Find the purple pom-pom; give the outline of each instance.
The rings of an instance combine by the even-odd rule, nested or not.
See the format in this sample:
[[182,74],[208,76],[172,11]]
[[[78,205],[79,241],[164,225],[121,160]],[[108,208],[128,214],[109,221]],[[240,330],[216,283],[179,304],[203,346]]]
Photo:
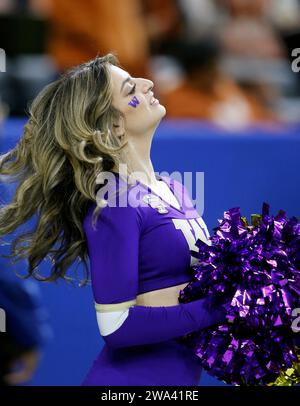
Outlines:
[[222,303],[227,312],[227,323],[189,335],[184,338],[185,342],[194,349],[203,366],[210,374],[227,383],[238,385],[265,385],[274,381],[281,371],[292,367],[298,359],[295,350],[295,338],[299,339],[293,326],[295,319],[295,309],[300,308],[300,223],[296,217],[287,219],[284,211],[280,210],[276,216],[269,215],[269,204],[263,203],[262,215],[251,215],[251,225],[241,214],[239,208],[233,208],[225,212],[223,218],[210,239],[212,244],[208,245],[199,240],[195,243],[199,249],[197,264],[193,266],[195,277],[180,294],[179,301],[184,303],[210,295],[215,296],[216,302]]

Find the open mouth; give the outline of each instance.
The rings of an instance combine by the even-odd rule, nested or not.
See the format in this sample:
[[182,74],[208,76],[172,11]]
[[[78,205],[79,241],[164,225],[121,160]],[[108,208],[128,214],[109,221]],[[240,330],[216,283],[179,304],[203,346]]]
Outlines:
[[150,105],[157,104],[159,103],[158,99],[157,99],[154,97],[152,97],[150,101]]

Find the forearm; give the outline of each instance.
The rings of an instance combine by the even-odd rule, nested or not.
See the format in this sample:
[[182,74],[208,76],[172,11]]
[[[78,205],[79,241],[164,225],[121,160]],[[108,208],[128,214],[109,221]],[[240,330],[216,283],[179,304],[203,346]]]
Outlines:
[[128,315],[122,324],[117,330],[110,334],[103,336],[103,338],[108,345],[115,348],[147,344],[160,342],[175,338],[181,337],[189,333],[204,329],[212,325],[221,323],[226,321],[225,312],[221,307],[216,308],[213,310],[209,308],[207,299],[203,299],[185,304],[180,304],[175,306],[163,307],[132,306],[128,310]]

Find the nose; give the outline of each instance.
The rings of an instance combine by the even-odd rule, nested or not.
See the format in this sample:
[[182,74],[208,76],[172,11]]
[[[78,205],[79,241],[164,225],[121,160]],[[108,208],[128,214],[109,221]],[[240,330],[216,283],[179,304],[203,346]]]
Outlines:
[[143,80],[142,87],[143,92],[147,93],[148,92],[153,89],[154,85],[154,84],[151,80],[147,79],[141,79]]

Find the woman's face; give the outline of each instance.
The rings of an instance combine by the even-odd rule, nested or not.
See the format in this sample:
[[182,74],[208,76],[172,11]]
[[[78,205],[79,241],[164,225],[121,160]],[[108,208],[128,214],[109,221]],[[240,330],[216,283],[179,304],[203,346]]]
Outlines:
[[166,109],[154,98],[152,89],[154,85],[152,81],[141,78],[133,78],[124,70],[114,65],[110,65],[110,69],[113,86],[113,98],[112,105],[124,114],[124,120],[120,123],[121,129],[125,134],[136,135],[144,134],[155,129],[160,121],[166,113]]

